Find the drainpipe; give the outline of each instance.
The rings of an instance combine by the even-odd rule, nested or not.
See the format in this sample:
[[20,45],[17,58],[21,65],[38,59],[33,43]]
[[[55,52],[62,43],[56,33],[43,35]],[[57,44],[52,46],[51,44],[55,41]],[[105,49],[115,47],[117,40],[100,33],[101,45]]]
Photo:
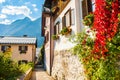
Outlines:
[[51,61],[52,57],[51,59],[52,54],[51,51],[52,51],[51,48],[52,50],[51,45],[51,40],[52,42],[51,38],[52,32],[51,28],[52,24],[52,18],[51,20],[52,17],[50,12],[50,76],[51,76],[52,69],[51,71],[52,67],[51,69]]
[[53,59],[52,54],[53,54],[52,51],[52,44],[53,46],[52,41],[52,35],[53,29],[52,31],[53,27],[52,28],[53,24],[53,20],[52,13],[50,13],[50,75],[51,77],[52,67],[52,57]]

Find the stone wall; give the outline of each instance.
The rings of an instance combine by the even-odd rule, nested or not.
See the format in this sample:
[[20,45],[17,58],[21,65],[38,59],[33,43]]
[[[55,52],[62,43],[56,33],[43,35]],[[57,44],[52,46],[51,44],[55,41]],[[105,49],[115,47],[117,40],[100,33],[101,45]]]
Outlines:
[[54,52],[54,60],[52,70],[52,77],[56,79],[54,80],[85,80],[85,78],[83,66],[79,60],[79,58],[77,56],[73,55],[72,54],[70,51],[61,51],[57,52]]
[[30,79],[32,75],[32,68],[31,68],[22,75],[18,77],[20,78],[17,78],[17,80],[30,80]]

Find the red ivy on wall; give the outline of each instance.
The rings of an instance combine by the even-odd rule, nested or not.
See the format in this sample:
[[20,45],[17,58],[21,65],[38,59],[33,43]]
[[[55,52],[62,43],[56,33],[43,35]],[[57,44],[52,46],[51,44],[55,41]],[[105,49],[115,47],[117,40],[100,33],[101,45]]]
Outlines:
[[99,58],[107,56],[106,52],[108,52],[108,49],[106,47],[106,42],[111,40],[117,32],[118,22],[118,13],[120,12],[119,8],[120,6],[118,0],[111,1],[113,2],[110,4],[108,4],[106,0],[96,0],[95,3],[96,4],[95,7],[94,18],[93,29],[95,29],[97,33],[96,32],[96,37],[93,50],[93,52],[96,56],[94,57],[96,58],[100,59]]

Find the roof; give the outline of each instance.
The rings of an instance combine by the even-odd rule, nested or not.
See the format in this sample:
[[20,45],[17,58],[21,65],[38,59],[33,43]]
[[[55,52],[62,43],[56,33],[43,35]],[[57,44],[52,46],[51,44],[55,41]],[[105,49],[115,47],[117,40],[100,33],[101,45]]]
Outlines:
[[26,37],[0,37],[0,44],[36,44],[36,38]]
[[45,0],[44,5],[44,7],[51,8],[51,6],[52,0]]

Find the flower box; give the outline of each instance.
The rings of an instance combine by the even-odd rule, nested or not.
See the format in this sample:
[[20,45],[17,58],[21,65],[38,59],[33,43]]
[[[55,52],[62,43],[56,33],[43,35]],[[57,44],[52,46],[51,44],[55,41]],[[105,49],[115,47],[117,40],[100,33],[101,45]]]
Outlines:
[[71,33],[72,29],[69,27],[65,27],[61,30],[60,34],[65,35],[67,35]]
[[59,39],[59,36],[57,35],[52,35],[52,39],[55,40]]

